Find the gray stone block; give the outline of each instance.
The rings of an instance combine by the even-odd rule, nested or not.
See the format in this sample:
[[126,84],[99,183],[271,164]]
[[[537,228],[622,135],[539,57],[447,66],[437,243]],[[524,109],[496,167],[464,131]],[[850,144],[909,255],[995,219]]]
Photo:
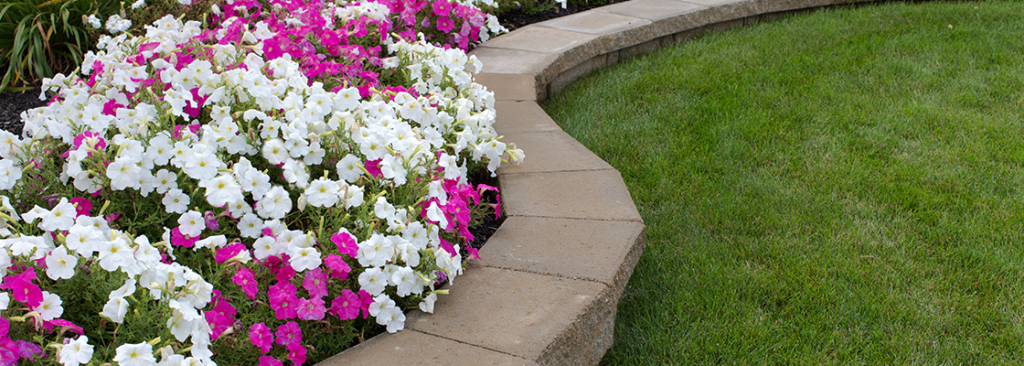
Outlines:
[[415,310],[407,319],[406,328],[535,361],[541,365],[591,365],[597,363],[611,344],[615,305],[611,301],[608,286],[597,282],[569,279],[488,267],[474,266],[468,269],[464,278],[456,278],[451,294],[440,298],[435,305],[435,313],[430,315]]
[[[526,216],[643,222],[620,175],[617,170],[595,170],[591,171],[521,174],[498,176],[503,198],[507,200],[502,206],[508,216]],[[586,181],[589,184],[578,184]]]
[[542,100],[546,98],[546,90],[543,88],[538,88],[534,74],[511,74],[489,73],[474,74],[474,79],[478,83],[486,86],[495,93],[495,99],[498,101],[508,100],[519,101],[526,100],[531,101]]
[[611,166],[563,131],[529,132],[512,132],[504,134],[501,141],[515,143],[517,147],[530,152],[520,165],[504,164],[500,167],[498,173],[504,175],[566,171],[599,170],[614,169]]
[[385,333],[372,338],[333,357],[316,364],[316,366],[376,365],[436,365],[449,364],[511,366],[536,366],[537,362],[494,351],[411,330],[405,330],[392,334]]
[[[495,102],[496,120],[494,126],[495,130],[501,135],[518,132],[528,132],[561,131],[561,129],[546,113],[536,102],[530,101],[505,101],[499,100]],[[512,139],[505,142],[517,142]]]

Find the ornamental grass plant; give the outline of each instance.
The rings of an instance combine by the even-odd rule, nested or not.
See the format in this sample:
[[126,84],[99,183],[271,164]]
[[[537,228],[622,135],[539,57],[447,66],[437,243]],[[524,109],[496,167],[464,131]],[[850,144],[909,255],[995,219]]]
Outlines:
[[474,238],[468,227],[486,215],[500,215],[500,205],[480,200],[498,189],[468,181],[470,174],[493,174],[503,160],[521,161],[524,154],[494,133],[494,94],[472,80],[481,63],[464,53],[470,45],[503,30],[494,19],[469,2],[387,0],[355,3],[287,0],[232,0],[213,5],[206,23],[164,15],[135,35],[127,23],[99,38],[96,52],[86,52],[78,72],[44,79],[41,98],[49,98],[50,105],[23,113],[24,137],[0,131],[0,364],[87,365],[296,365],[316,363],[377,332],[402,330],[407,309],[432,312],[435,300],[449,291],[438,286],[454,282],[476,250],[465,245]]
[[610,365],[723,364],[1020,364],[1024,339],[1024,201],[1021,188],[1024,176],[1024,42],[1023,3],[1014,1],[902,3],[831,9],[709,35],[593,73],[544,105],[563,129],[620,171],[647,226],[647,247],[623,295],[617,314],[614,345],[603,361]]

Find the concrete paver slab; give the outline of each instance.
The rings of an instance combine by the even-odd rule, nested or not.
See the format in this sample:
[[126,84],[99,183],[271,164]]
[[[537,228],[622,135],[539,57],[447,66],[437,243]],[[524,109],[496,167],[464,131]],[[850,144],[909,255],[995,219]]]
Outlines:
[[538,216],[542,217],[629,221],[643,222],[620,175],[617,170],[599,170],[595,171],[563,172],[528,174],[517,174],[498,177],[503,199],[503,210],[509,216]]
[[560,54],[586,43],[597,37],[596,35],[563,30],[540,26],[535,24],[518,29],[514,32],[496,38],[478,47],[501,48],[555,54]]
[[697,4],[710,7],[715,6],[748,2],[752,2],[754,0],[682,0],[680,1]]
[[490,73],[481,73],[473,76],[476,82],[487,87],[487,88],[495,93],[495,100],[499,101],[506,100],[526,100],[533,101],[546,99],[546,95],[543,88],[538,89],[534,74],[512,74]]
[[542,26],[571,31],[599,35],[603,35],[620,32],[630,28],[634,28],[650,24],[649,20],[634,17],[602,12],[592,11],[588,11],[537,23]]
[[405,330],[394,334],[382,334],[317,364],[317,366],[372,365],[439,365],[446,364],[509,366],[536,366],[535,362],[507,354],[469,345],[411,330]]
[[[468,269],[464,281],[455,280],[456,284],[450,295],[442,296],[435,305],[435,313],[430,315],[415,310],[407,319],[406,328],[513,355],[546,365],[557,364],[595,363],[607,347],[611,345],[611,330],[614,320],[614,306],[609,306],[606,291],[609,286],[596,282],[568,279],[502,269],[476,266]],[[613,315],[611,319],[594,322],[599,316]],[[610,315],[606,307],[612,307]]]
[[658,21],[681,16],[707,7],[701,5],[675,0],[634,0],[627,2],[619,3],[597,8],[595,12],[605,12],[639,18],[646,19],[653,21]]
[[537,75],[543,71],[557,59],[558,54],[543,53],[519,50],[488,47],[484,46],[480,46],[469,53],[476,56],[483,64],[483,69],[480,74],[514,74]]
[[529,156],[519,165],[505,164],[500,167],[498,173],[502,175],[564,171],[597,170],[615,169],[563,131],[559,131],[531,132],[512,132],[505,134],[502,141],[513,142],[516,146],[524,151],[531,151],[532,156]]
[[[496,120],[493,126],[500,135],[516,132],[521,132],[528,131],[532,132],[551,131],[561,131],[561,129],[546,113],[536,102],[530,101],[504,101],[499,99],[495,102]],[[512,140],[508,140],[508,142],[517,142]]]
[[633,222],[543,218],[527,217],[511,217],[506,220],[479,252],[483,265],[572,278],[588,279],[601,282],[616,288],[624,287],[645,244],[644,224]]

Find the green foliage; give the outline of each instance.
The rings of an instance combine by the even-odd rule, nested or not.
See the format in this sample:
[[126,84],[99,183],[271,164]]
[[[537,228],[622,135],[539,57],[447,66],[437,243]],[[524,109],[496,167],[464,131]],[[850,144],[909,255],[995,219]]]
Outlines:
[[105,23],[110,15],[117,14],[132,21],[132,26],[127,32],[138,35],[145,34],[144,26],[168,14],[179,16],[185,21],[193,20],[204,21],[210,12],[210,6],[216,0],[195,0],[191,6],[183,6],[175,0],[148,0],[145,6],[138,9],[131,9],[131,1],[105,0],[20,0],[0,2],[0,71],[4,72],[0,83],[0,90],[10,87],[25,88],[43,78],[51,77],[57,73],[69,73],[80,65],[84,54],[95,49],[96,40],[102,35],[109,35],[104,28],[95,29],[84,20],[92,14]]
[[126,19],[130,19],[133,23],[131,28],[127,32],[134,35],[145,35],[144,27],[169,14],[175,15],[175,17],[182,17],[182,22],[193,21],[198,21],[207,25],[207,19],[211,13],[211,5],[222,2],[219,0],[193,0],[191,5],[187,6],[181,4],[176,0],[146,0],[146,5],[138,9],[132,9],[127,3],[132,1],[126,0],[126,4],[123,11],[123,15]]
[[614,345],[602,362],[611,365],[714,364],[776,365],[781,364],[1021,364],[1024,308],[1024,203],[1021,199],[1024,156],[1024,79],[1023,2],[991,2],[895,4],[823,11],[708,36],[594,73],[545,105],[550,115],[571,135],[620,171],[647,226],[647,247],[620,301]]
[[0,89],[33,83],[40,78],[51,76],[58,72],[66,72],[75,68],[81,61],[85,51],[92,47],[93,42],[83,18],[93,13],[108,14],[117,9],[118,3],[113,0],[20,0],[0,3],[0,63],[4,71]]

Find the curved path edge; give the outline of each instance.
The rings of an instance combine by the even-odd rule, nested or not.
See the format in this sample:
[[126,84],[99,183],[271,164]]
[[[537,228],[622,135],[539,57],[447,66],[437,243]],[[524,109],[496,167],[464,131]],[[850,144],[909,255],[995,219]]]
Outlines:
[[450,293],[437,301],[434,315],[415,311],[409,314],[403,332],[380,335],[318,364],[324,366],[355,364],[596,365],[613,343],[614,322],[619,299],[645,246],[647,231],[620,173],[567,134],[536,104],[595,69],[615,64],[627,57],[648,52],[689,39],[706,32],[722,30],[828,6],[867,2],[863,0],[631,0],[524,27],[479,45],[473,52],[485,65],[475,80],[495,92],[497,117],[494,129],[528,153],[525,162],[518,166],[506,165],[499,169],[499,180],[506,220],[478,254],[484,259],[473,261]]

